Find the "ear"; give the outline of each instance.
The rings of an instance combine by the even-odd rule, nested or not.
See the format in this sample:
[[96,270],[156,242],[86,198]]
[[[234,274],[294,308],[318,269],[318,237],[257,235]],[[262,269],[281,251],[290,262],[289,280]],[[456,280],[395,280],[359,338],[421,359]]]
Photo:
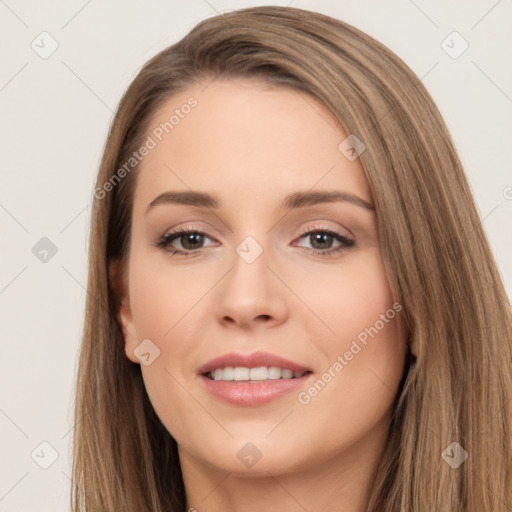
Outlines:
[[116,317],[123,332],[124,340],[125,353],[128,359],[133,362],[139,364],[140,362],[133,353],[139,343],[130,306],[128,280],[127,274],[125,266],[121,262],[116,260],[109,264],[109,277],[112,288],[116,297],[115,305],[116,311]]
[[396,303],[396,311],[399,311],[401,314],[397,315],[399,323],[398,331],[400,338],[405,339],[405,345],[406,351],[409,351],[416,359],[418,356],[418,341],[417,336],[413,336],[411,332],[408,328],[404,316],[403,307],[400,302],[396,300],[393,305],[394,309]]
[[418,357],[418,341],[417,336],[413,336],[412,333],[409,332],[406,339],[406,347],[409,352],[416,358]]
[[409,348],[413,356],[418,357],[418,344],[417,339],[415,336],[414,339],[410,340],[409,341]]

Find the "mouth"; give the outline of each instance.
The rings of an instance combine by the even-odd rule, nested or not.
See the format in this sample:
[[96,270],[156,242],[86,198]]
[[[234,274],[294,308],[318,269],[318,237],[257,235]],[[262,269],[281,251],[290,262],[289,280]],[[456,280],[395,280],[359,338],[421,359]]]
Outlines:
[[303,385],[313,374],[312,370],[294,362],[273,354],[258,352],[249,355],[232,353],[209,361],[198,370],[198,374],[207,391],[216,398],[240,406],[255,406],[262,405],[287,394]]

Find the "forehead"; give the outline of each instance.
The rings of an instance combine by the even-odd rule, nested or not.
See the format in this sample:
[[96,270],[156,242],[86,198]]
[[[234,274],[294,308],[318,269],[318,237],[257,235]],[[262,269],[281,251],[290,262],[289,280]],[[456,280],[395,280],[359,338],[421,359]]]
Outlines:
[[211,192],[234,203],[262,205],[263,202],[281,202],[283,196],[295,190],[326,189],[343,189],[371,201],[368,184],[359,160],[350,161],[338,147],[348,135],[324,105],[311,96],[284,86],[275,86],[259,81],[242,79],[224,80],[217,79],[212,82],[194,85],[176,94],[167,100],[152,119],[147,136],[152,148],[141,162],[135,196],[135,203],[148,203],[157,195],[166,190],[184,190],[191,189]]

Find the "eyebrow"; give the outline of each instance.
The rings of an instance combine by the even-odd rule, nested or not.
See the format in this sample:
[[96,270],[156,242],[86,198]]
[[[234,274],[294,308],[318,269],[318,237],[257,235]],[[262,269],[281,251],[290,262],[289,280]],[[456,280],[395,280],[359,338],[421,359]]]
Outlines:
[[[368,210],[375,210],[374,205],[355,195],[344,191],[299,191],[286,196],[281,204],[281,208],[286,209],[298,209],[323,203],[342,202],[347,202]],[[167,191],[156,197],[148,206],[146,210],[146,214],[156,206],[166,204],[174,204],[208,208],[209,209],[219,209],[220,205],[220,201],[215,197],[207,193],[194,191]]]

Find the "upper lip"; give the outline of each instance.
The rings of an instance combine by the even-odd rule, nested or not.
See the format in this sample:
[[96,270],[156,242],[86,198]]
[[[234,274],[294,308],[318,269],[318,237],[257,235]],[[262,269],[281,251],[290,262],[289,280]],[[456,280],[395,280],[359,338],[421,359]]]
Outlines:
[[253,368],[265,366],[270,367],[278,367],[284,369],[289,369],[295,371],[311,371],[310,369],[280,356],[274,354],[263,352],[255,352],[250,354],[232,353],[228,353],[213,359],[201,366],[198,370],[198,374],[205,374],[216,369],[230,367],[244,367]]

